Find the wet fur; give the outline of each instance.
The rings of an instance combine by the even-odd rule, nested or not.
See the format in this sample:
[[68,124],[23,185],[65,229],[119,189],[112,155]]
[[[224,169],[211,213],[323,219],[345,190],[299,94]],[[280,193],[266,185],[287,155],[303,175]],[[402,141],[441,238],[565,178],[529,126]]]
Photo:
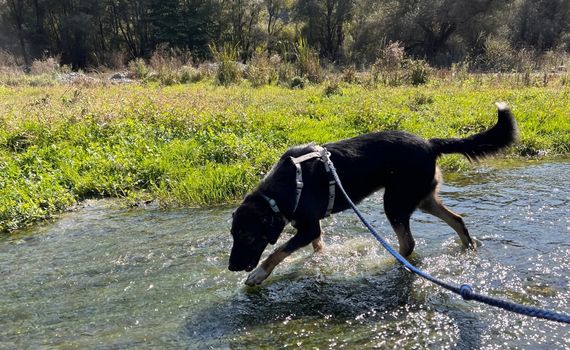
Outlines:
[[[400,254],[407,256],[413,252],[415,244],[409,225],[410,216],[418,208],[443,220],[455,230],[465,247],[476,247],[462,219],[443,205],[437,194],[441,176],[435,162],[441,154],[460,153],[473,160],[493,154],[510,145],[515,141],[517,134],[516,121],[505,104],[498,104],[498,123],[490,129],[464,139],[437,139],[425,140],[404,131],[386,131],[367,134],[323,145],[331,153],[330,157],[349,196],[357,203],[379,189],[384,188],[384,211],[398,238]],[[297,232],[293,237],[275,250],[246,280],[247,285],[260,284],[280,262],[297,249],[312,243],[315,250],[322,249],[320,221],[326,210],[328,199],[328,185],[324,165],[319,158],[302,163],[304,187],[297,209],[293,212],[295,197],[295,167],[290,159],[314,151],[314,144],[309,144],[288,149],[258,187],[249,194],[235,212],[231,232],[234,240],[228,268],[233,271],[250,271],[258,264],[261,254],[268,244],[274,244],[288,221],[293,221]],[[333,213],[350,208],[342,196],[336,196]],[[282,213],[273,213],[263,195],[275,199]]]

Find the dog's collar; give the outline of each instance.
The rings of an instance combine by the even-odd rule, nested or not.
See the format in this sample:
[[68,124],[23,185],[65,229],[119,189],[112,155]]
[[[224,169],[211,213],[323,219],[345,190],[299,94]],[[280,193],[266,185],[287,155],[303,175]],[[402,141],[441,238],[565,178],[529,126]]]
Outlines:
[[[290,157],[291,160],[296,168],[296,195],[292,213],[293,214],[295,213],[298,206],[304,185],[302,175],[301,163],[314,158],[320,158],[323,162],[328,177],[329,191],[329,199],[326,211],[324,217],[330,216],[334,205],[335,197],[335,190],[336,182],[328,165],[327,161],[330,155],[330,154],[326,148],[319,146],[315,146],[315,151],[306,154],[298,157]],[[262,196],[269,204],[273,212],[279,214],[281,212],[275,200],[262,194]]]
[[277,214],[281,213],[281,212],[275,200],[269,197],[262,194],[261,196],[268,202],[273,212]]

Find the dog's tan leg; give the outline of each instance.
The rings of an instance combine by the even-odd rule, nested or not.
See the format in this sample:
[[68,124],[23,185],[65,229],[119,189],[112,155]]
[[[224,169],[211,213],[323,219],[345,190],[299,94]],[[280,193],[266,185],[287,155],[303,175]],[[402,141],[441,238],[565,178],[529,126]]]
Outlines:
[[319,224],[319,229],[320,233],[318,237],[311,242],[312,244],[313,249],[315,253],[321,252],[324,248],[324,243],[322,239],[322,229],[320,226],[320,221]]
[[312,241],[312,246],[315,253],[321,252],[324,248],[324,243],[321,236],[318,237],[318,238]]
[[251,286],[260,284],[271,274],[275,267],[291,254],[283,250],[286,244],[285,244],[277,248],[273,253],[272,253],[255,269],[249,274],[245,284]]
[[276,266],[295,251],[319,239],[320,237],[320,223],[312,223],[313,224],[298,225],[298,229],[296,234],[284,244],[280,246],[272,253],[255,269],[250,273],[245,283],[247,285],[251,286],[261,284],[272,272]]
[[419,208],[423,211],[439,218],[448,224],[459,236],[464,246],[468,248],[476,248],[475,244],[468,232],[467,228],[461,216],[455,213],[443,205],[435,192],[434,192],[420,203]]

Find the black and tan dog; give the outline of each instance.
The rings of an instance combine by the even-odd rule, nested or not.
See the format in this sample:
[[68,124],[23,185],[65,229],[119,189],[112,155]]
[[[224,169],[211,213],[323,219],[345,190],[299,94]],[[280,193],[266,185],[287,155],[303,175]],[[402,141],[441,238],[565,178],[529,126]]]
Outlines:
[[[458,234],[464,246],[474,248],[474,243],[461,217],[444,206],[438,197],[438,185],[442,180],[435,161],[441,154],[460,153],[473,160],[495,153],[513,143],[517,135],[517,127],[514,118],[505,103],[498,103],[498,121],[495,126],[481,133],[462,139],[435,139],[425,140],[403,131],[388,131],[367,134],[323,145],[328,151],[344,187],[353,201],[358,202],[379,189],[384,188],[384,211],[398,238],[400,255],[407,256],[411,254],[415,245],[409,222],[412,213],[418,208],[443,220]],[[322,248],[320,221],[327,211],[331,189],[325,164],[320,157],[309,158],[297,165],[293,160],[316,151],[318,146],[311,144],[288,149],[256,189],[249,193],[234,213],[231,231],[233,242],[229,263],[230,271],[252,271],[257,265],[264,250],[268,244],[275,244],[286,224],[290,221],[297,231],[295,235],[269,255],[267,259],[249,275],[245,283],[249,285],[261,284],[281,261],[298,249],[311,243],[316,252]],[[339,196],[331,200],[332,213],[348,209],[348,203]],[[297,184],[302,169],[302,192],[297,193]]]

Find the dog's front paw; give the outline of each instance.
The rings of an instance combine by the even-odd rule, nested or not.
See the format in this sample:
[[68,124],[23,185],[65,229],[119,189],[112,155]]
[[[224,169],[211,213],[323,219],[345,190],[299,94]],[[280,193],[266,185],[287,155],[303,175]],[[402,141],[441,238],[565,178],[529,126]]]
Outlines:
[[259,266],[249,274],[248,278],[246,279],[245,284],[249,286],[253,286],[261,284],[269,275],[270,274],[266,271],[260,266]]

